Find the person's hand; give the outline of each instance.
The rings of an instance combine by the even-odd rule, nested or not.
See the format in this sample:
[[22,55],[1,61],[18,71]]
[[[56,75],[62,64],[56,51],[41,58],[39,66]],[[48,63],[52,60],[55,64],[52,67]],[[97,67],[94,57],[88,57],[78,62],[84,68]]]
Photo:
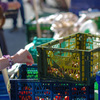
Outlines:
[[26,63],[27,65],[31,65],[35,62],[34,61],[31,54],[30,54],[28,50],[24,49],[20,49],[13,57],[12,55],[12,58],[15,64],[16,63]]
[[21,6],[19,2],[18,1],[14,1],[12,2],[8,2],[8,9],[12,9],[13,10],[14,9],[15,10],[20,8]]

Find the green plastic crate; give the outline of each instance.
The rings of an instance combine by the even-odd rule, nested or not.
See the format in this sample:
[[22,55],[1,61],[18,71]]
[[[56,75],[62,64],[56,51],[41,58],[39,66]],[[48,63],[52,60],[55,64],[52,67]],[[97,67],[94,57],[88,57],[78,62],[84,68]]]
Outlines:
[[[26,31],[27,39],[27,43],[33,42],[32,41],[35,36],[37,36],[37,28],[35,23],[35,25],[31,24],[27,25],[26,26]],[[43,35],[44,33],[46,37],[50,36],[48,37],[53,37],[54,34],[55,33],[50,30],[51,25],[47,24],[41,24],[40,27],[42,35],[43,38],[44,36]]]
[[94,96],[94,100],[99,100],[98,95],[98,90],[95,90]]
[[94,84],[94,100],[98,100],[98,83],[96,81]]
[[85,84],[89,85],[95,82],[96,71],[100,70],[100,48],[96,48],[100,46],[100,36],[93,35],[89,34],[77,33],[72,35],[71,35],[67,37],[60,39],[51,41],[51,42],[38,46],[37,45],[38,57],[38,71],[40,79],[49,79],[59,81],[65,81],[69,82]]
[[26,49],[30,52],[34,60],[34,63],[37,63],[37,55],[38,53],[36,48],[37,46],[51,41],[51,40],[55,40],[52,38],[40,38],[34,37],[33,42],[32,42],[27,45],[26,44]]
[[19,68],[19,71],[17,73],[18,76],[16,77],[19,79],[31,79],[38,80],[38,73],[37,64],[33,64],[32,66],[27,66],[26,64],[22,64]]
[[96,81],[94,84],[94,89],[97,90],[98,90],[98,83]]
[[[37,27],[35,17],[31,19],[26,22],[26,31],[27,43],[28,43],[32,42],[34,37],[37,36]],[[48,36],[53,37],[54,33],[54,32],[50,30],[51,24],[47,23],[43,24],[40,24],[40,28],[42,35],[44,34],[47,36],[50,35]],[[44,17],[46,17],[52,14],[50,13],[45,13],[41,15],[39,15],[39,18]],[[42,37],[43,37],[43,36],[42,36]]]

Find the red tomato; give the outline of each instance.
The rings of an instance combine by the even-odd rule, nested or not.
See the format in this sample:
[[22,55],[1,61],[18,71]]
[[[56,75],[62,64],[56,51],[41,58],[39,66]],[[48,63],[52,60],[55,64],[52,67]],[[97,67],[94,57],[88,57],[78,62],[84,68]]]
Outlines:
[[69,100],[69,96],[65,96],[65,99],[63,100]]

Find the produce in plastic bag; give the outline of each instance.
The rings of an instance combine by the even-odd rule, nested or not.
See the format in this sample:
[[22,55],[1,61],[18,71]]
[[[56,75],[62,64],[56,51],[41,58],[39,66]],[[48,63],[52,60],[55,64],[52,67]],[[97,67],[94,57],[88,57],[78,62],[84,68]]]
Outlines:
[[55,32],[55,34],[53,38],[55,39],[69,35],[75,32],[74,28],[74,24],[78,21],[78,16],[70,12],[66,12],[68,13],[62,13],[57,16],[54,21],[51,27],[51,30]]

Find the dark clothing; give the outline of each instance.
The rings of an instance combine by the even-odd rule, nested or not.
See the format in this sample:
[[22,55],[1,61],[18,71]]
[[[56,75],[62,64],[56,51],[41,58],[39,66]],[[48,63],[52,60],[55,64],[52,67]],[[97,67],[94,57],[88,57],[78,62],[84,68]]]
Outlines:
[[[1,50],[3,55],[7,55],[8,53],[6,44],[3,32],[3,29],[0,29],[0,44]],[[8,3],[1,2],[1,0],[0,0],[0,4],[3,9],[3,11],[7,11],[8,7]]]
[[1,50],[3,55],[7,55],[8,53],[6,44],[4,36],[3,29],[0,29],[0,44]]
[[[17,0],[21,5],[20,9],[22,20],[22,24],[25,25],[25,17],[24,10],[23,1],[21,0]],[[16,27],[17,25],[17,18],[13,18],[13,27]],[[7,0],[10,2],[15,1],[13,0]]]
[[8,3],[2,2],[1,1],[1,0],[0,1],[0,5],[3,9],[3,11],[7,11],[8,9]]

